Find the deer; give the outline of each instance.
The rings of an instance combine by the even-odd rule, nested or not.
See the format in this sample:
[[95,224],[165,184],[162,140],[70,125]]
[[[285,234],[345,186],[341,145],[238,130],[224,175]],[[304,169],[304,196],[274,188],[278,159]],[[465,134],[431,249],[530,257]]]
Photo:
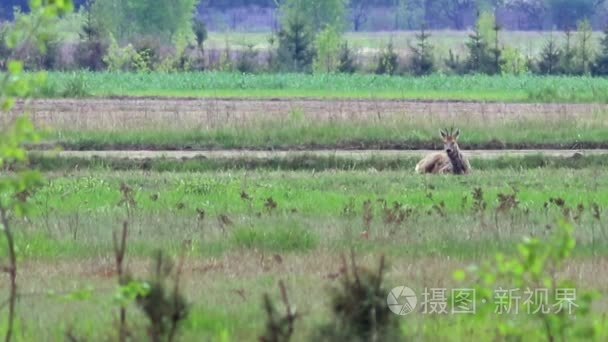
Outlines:
[[460,151],[457,141],[461,131],[458,128],[454,133],[453,126],[449,131],[445,129],[440,130],[440,134],[444,143],[444,150],[441,152],[436,152],[428,155],[421,160],[416,166],[415,170],[417,173],[424,174],[428,173],[433,174],[448,174],[463,175],[471,173],[471,167],[469,162],[465,156]]

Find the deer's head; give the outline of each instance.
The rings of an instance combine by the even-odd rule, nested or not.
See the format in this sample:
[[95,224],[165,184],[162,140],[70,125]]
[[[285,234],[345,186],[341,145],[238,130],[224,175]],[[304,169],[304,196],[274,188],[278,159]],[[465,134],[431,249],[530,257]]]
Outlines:
[[460,132],[459,128],[458,130],[457,128],[455,132],[453,126],[449,131],[446,129],[439,130],[444,143],[444,149],[447,153],[451,153],[454,151],[458,151],[459,149],[457,142]]

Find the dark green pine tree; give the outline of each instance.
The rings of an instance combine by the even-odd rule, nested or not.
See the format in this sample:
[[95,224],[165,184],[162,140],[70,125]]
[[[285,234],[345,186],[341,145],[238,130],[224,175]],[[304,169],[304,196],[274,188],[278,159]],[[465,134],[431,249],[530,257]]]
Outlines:
[[575,48],[573,48],[572,39],[572,32],[567,28],[564,33],[566,41],[566,43],[562,51],[559,66],[560,70],[565,74],[577,74],[576,66],[574,62],[576,54]]
[[560,61],[562,58],[562,51],[557,45],[552,34],[549,39],[544,46],[541,52],[539,60],[537,65],[539,73],[543,74],[552,75],[557,74],[561,72],[560,67]]
[[608,76],[608,25],[604,30],[604,35],[601,41],[601,51],[599,55],[594,63],[592,67],[592,74],[600,76]]
[[469,54],[465,64],[467,72],[472,73],[491,73],[493,61],[493,57],[490,55],[487,42],[483,38],[478,28],[476,25],[474,32],[469,35],[469,40],[466,44],[469,51]]
[[289,19],[283,29],[279,32],[278,37],[279,44],[277,54],[278,60],[283,71],[300,72],[311,72],[312,64],[315,53],[313,44],[314,40],[314,35],[309,23],[300,14]]
[[343,73],[354,73],[357,67],[354,58],[352,50],[349,47],[347,42],[344,42],[340,48],[338,68],[337,67],[338,72]]
[[431,36],[425,29],[423,24],[419,33],[415,35],[416,41],[416,45],[410,47],[413,53],[412,55],[411,64],[412,73],[419,76],[423,75],[427,75],[432,73],[434,69],[434,63],[433,59],[432,52],[433,47],[428,41]]
[[494,37],[493,46],[489,51],[492,58],[492,62],[489,66],[487,71],[491,74],[501,74],[502,70],[505,63],[504,59],[502,57],[502,49],[500,46],[500,42],[499,35],[502,28],[497,22],[492,29],[494,33]]

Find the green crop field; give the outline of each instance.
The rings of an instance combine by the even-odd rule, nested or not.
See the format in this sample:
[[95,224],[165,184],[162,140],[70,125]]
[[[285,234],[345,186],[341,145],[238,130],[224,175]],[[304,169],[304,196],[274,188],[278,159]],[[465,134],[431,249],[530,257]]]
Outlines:
[[51,72],[48,77],[47,85],[38,96],[43,97],[80,96],[105,97],[109,96],[128,97],[207,98],[243,98],[254,99],[299,98],[336,99],[375,99],[479,101],[502,102],[550,102],[607,103],[608,80],[604,78],[581,77],[515,76],[456,76],[434,75],[426,77],[396,77],[373,75],[345,75],[265,74],[257,75],[215,72],[195,73],[153,73],[141,74],[119,73],[91,73],[87,72],[67,73]]

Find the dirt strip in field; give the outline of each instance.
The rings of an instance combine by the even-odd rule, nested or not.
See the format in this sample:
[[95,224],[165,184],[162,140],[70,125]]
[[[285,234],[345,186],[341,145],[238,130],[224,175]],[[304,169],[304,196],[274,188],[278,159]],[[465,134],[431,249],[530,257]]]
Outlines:
[[[131,151],[116,151],[41,151],[36,153],[48,156],[88,158],[111,158],[144,159],[167,158],[184,159],[201,158],[218,159],[216,158],[235,159],[241,158],[264,159],[309,156],[324,157],[332,157],[356,159],[382,158],[417,157],[428,153],[437,152],[429,150],[318,150],[296,151],[269,151],[235,150],[191,151],[153,151],[149,150]],[[539,155],[561,157],[574,157],[582,155],[608,155],[608,150],[469,150],[462,152],[467,156],[473,158],[484,158],[488,159],[509,156],[520,156]]]
[[[67,130],[113,130],[136,129],[197,129],[206,130],[227,127],[245,127],[269,121],[276,123],[307,122],[313,123],[326,122],[332,123],[349,122],[378,123],[404,122],[411,123],[422,122],[427,125],[439,127],[456,121],[459,125],[492,125],[533,120],[541,120],[545,122],[599,122],[608,112],[608,104],[521,104],[458,102],[434,102],[367,100],[307,100],[295,99],[273,100],[169,99],[148,99],[126,98],[121,99],[67,99],[37,100],[18,103],[13,113],[29,112],[37,125]],[[0,126],[15,116],[7,115],[0,117]]]

